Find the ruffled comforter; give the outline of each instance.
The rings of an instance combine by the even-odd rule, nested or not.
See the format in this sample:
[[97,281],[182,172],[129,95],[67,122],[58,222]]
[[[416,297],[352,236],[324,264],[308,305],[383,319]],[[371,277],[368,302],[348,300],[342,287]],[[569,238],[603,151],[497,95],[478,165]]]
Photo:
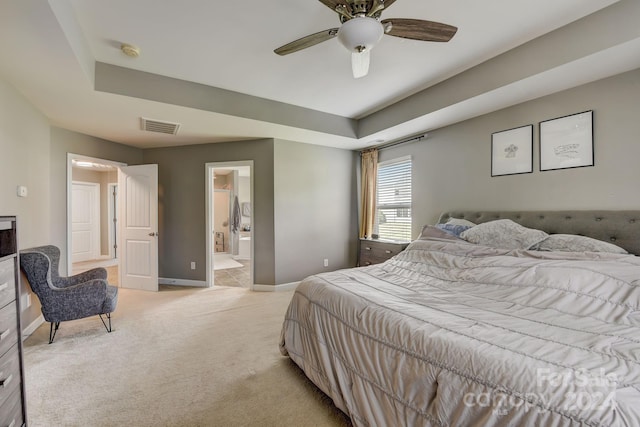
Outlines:
[[303,280],[297,289],[286,314],[282,330],[281,351],[302,368],[308,377],[350,416],[355,426],[397,426],[532,425],[639,426],[640,418],[640,258],[629,255],[518,251],[502,250],[455,241],[415,240],[406,250],[383,264],[320,274]]

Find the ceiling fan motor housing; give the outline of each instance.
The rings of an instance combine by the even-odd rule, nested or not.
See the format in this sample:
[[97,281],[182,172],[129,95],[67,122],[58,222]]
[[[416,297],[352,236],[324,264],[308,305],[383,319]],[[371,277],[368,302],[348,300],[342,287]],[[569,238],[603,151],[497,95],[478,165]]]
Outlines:
[[369,4],[373,3],[370,1],[360,1],[356,0],[356,1],[351,2],[350,6],[354,15],[361,14],[366,14],[369,9]]

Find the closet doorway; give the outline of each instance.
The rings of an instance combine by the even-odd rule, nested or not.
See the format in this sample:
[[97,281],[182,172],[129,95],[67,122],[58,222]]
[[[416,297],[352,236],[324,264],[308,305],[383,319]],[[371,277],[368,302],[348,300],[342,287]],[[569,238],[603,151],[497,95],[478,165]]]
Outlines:
[[206,163],[206,199],[207,212],[206,241],[207,255],[206,276],[207,286],[233,286],[253,289],[254,265],[253,201],[253,161],[238,161],[234,162]]

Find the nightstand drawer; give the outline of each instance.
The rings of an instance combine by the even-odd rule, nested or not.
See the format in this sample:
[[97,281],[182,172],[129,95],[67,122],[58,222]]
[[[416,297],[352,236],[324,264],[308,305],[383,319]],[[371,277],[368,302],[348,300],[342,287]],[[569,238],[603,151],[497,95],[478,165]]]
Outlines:
[[409,243],[401,243],[361,239],[360,244],[359,265],[363,266],[375,264],[383,262],[396,255],[407,247]]

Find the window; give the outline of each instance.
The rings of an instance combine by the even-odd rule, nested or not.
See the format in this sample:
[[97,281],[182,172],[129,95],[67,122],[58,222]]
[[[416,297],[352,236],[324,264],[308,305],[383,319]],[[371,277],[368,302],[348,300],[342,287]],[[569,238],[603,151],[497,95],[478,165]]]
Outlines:
[[378,163],[376,212],[376,223],[374,227],[375,232],[382,239],[411,241],[411,173],[412,169],[410,157],[401,158]]

